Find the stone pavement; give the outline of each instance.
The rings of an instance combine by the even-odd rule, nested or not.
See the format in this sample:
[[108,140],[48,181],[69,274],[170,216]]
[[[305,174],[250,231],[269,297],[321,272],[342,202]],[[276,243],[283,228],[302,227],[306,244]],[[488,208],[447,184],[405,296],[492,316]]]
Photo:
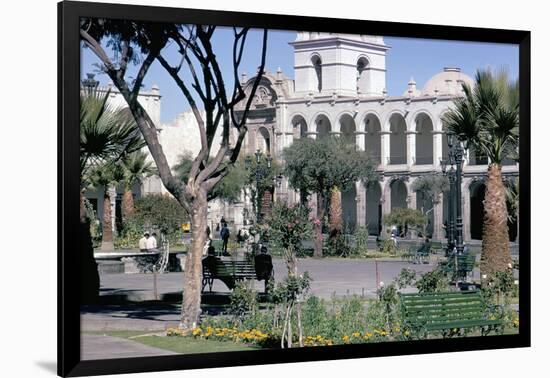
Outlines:
[[[155,301],[153,274],[100,274],[101,294],[106,304],[95,306],[82,306],[81,311],[81,350],[83,359],[117,358],[170,354],[173,353],[146,346],[131,340],[101,335],[85,334],[90,332],[123,330],[156,331],[163,331],[168,327],[176,327],[179,322],[183,273],[167,273],[157,276],[157,296],[162,302]],[[359,295],[368,298],[376,298],[376,265],[378,265],[381,282],[389,283],[398,275],[402,268],[409,268],[421,273],[433,270],[435,266],[435,260],[428,264],[412,264],[395,260],[378,261],[363,259],[341,259],[333,258],[315,259],[299,259],[299,272],[308,271],[313,280],[311,284],[311,293],[322,298],[329,299],[333,296]],[[228,302],[229,289],[220,281],[215,279],[213,287],[213,294],[205,293],[203,297],[204,310],[215,313],[221,308],[220,304]],[[275,258],[274,263],[275,277],[276,281],[282,281],[286,275],[286,267],[283,260]],[[255,281],[256,289],[263,292],[263,282]]]
[[[333,295],[340,296],[357,294],[374,299],[376,291],[376,268],[375,261],[371,259],[351,259],[329,258],[319,259],[307,258],[298,260],[299,273],[307,271],[312,278],[311,287],[311,294],[328,299]],[[183,284],[183,272],[157,275],[157,298],[155,298],[153,274],[101,274],[101,296],[118,297],[122,300],[135,301],[142,301],[159,299],[165,301],[177,301],[177,296],[181,295]],[[377,262],[381,282],[390,283],[403,268],[409,268],[421,273],[433,270],[435,266],[433,262],[429,264],[412,264],[397,260],[386,260]],[[281,281],[286,275],[286,267],[283,259],[275,258],[273,261],[276,281]],[[230,292],[220,280],[214,280],[213,292]],[[255,286],[258,291],[263,291],[263,281],[255,281]]]
[[[83,332],[98,331],[131,330],[158,331],[177,325],[179,321],[183,273],[167,273],[157,276],[157,297],[164,303],[143,301],[155,301],[154,286],[154,278],[152,274],[104,274],[100,276],[101,284],[101,294],[107,303],[99,306],[84,306],[81,310],[81,327]],[[336,259],[332,258],[318,259],[299,259],[299,272],[308,271],[312,279],[310,293],[329,300],[332,296],[358,295],[368,298],[376,298],[376,268],[374,260],[356,259]],[[381,282],[390,283],[405,266],[420,273],[433,270],[434,264],[411,264],[395,260],[391,261],[377,261]],[[215,313],[220,304],[228,302],[229,289],[220,281],[215,279],[212,296],[207,292],[203,297],[203,304],[210,304],[209,310]],[[286,275],[286,267],[282,259],[274,259],[275,280],[280,282]],[[263,282],[255,281],[257,291],[263,291]]]
[[90,360],[116,358],[146,357],[151,356],[173,355],[177,353],[152,347],[133,341],[121,338],[102,335],[97,335],[83,334],[81,337],[81,360]]

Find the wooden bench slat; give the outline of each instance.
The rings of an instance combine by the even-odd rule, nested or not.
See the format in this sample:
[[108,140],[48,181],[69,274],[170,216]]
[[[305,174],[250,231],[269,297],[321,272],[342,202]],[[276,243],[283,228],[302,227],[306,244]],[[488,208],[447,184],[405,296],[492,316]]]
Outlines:
[[491,326],[486,332],[493,326],[501,325],[503,321],[496,319],[488,319],[486,313],[487,308],[480,292],[476,291],[460,292],[433,293],[425,294],[416,293],[410,294],[400,294],[401,303],[403,311],[405,326],[411,327],[415,329],[427,331],[470,328]]

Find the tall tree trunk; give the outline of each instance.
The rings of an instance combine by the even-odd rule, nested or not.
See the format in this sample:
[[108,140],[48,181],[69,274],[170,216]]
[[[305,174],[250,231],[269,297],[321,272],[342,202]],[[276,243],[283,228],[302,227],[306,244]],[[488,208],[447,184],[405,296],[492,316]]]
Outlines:
[[334,187],[331,192],[330,205],[330,229],[329,234],[331,239],[338,237],[342,234],[343,226],[342,208],[341,191],[336,187]]
[[325,196],[319,192],[317,195],[317,211],[318,221],[314,225],[315,238],[314,243],[314,251],[313,258],[323,258],[323,233],[322,235],[323,228],[323,224],[325,216]]
[[183,295],[180,324],[179,325],[180,329],[188,331],[196,327],[199,323],[199,319],[201,312],[200,306],[201,302],[202,276],[202,254],[206,242],[207,212],[207,196],[205,192],[199,189],[195,198],[192,204],[191,222],[193,235],[193,240],[191,248],[188,253],[184,270]]
[[111,209],[111,201],[109,191],[109,187],[106,186],[104,189],[103,204],[102,232],[101,251],[113,251],[114,249],[112,228]]
[[488,168],[488,177],[486,185],[484,205],[484,225],[482,243],[481,271],[482,275],[487,275],[487,279],[493,278],[496,272],[502,272],[508,270],[508,264],[512,263],[509,246],[508,217],[506,202],[506,189],[502,179],[501,166],[496,164],[490,164]]
[[90,221],[87,216],[85,205],[85,198],[82,192],[80,194],[80,211],[79,234],[79,247],[78,251],[80,255],[80,297],[79,299],[81,304],[91,304],[96,303],[98,297],[100,282],[97,268],[97,264],[94,258],[93,252],[94,253],[90,231]]
[[131,186],[129,186],[125,188],[125,189],[122,200],[121,208],[123,220],[125,220],[134,213],[134,201]]

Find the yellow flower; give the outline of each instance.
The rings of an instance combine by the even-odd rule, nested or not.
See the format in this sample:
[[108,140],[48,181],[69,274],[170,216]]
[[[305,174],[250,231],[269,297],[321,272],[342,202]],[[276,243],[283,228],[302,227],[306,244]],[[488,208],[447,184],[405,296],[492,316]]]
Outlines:
[[194,330],[193,328],[192,335],[195,336],[200,335],[202,332],[203,331],[199,328],[195,328]]
[[360,333],[359,332],[355,332],[351,334],[353,335],[351,336],[358,338],[360,337]]
[[342,337],[342,339],[346,344],[349,343],[350,339],[351,338],[347,335],[346,335]]

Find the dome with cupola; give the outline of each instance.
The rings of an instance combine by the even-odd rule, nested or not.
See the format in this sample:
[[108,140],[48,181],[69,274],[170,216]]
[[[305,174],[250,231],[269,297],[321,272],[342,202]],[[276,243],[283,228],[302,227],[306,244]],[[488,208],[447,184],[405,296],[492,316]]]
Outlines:
[[425,85],[421,93],[424,96],[445,95],[449,95],[453,96],[460,95],[463,93],[462,85],[465,84],[473,88],[474,83],[473,79],[469,76],[463,73],[460,68],[454,67],[445,67],[443,71],[433,76]]

